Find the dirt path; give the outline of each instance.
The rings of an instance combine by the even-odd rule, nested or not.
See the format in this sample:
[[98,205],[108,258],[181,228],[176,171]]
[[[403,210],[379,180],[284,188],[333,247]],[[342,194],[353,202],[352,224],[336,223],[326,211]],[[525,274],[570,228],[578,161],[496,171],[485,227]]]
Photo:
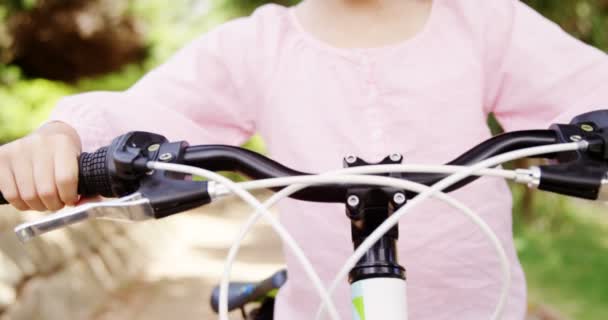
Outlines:
[[[94,320],[162,320],[171,319],[190,320],[215,318],[209,307],[210,289],[219,282],[228,249],[249,212],[242,203],[224,202],[201,211],[173,217],[156,223],[159,233],[164,239],[172,239],[167,248],[152,257],[145,279],[113,294],[107,303],[95,313]],[[244,280],[260,280],[280,269],[283,263],[279,239],[275,235],[268,224],[261,222],[245,242],[233,271],[233,279]]]

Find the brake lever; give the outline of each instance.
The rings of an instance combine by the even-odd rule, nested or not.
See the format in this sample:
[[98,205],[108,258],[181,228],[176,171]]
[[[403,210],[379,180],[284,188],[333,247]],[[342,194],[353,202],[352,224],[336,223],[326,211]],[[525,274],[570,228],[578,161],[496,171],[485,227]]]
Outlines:
[[208,181],[189,181],[185,175],[155,170],[149,170],[145,164],[149,161],[159,161],[175,163],[182,163],[184,154],[188,145],[184,142],[167,143],[164,137],[143,132],[132,132],[115,139],[110,147],[102,148],[89,156],[87,165],[81,165],[81,173],[79,190],[83,196],[98,195],[109,197],[127,195],[118,199],[86,204],[73,208],[63,210],[38,220],[19,225],[14,230],[20,240],[24,242],[45,233],[92,218],[96,218],[125,221],[138,221],[162,218],[207,204],[212,200],[208,192]]
[[149,199],[145,198],[139,193],[136,193],[114,200],[84,204],[73,208],[62,210],[38,220],[18,225],[14,230],[20,241],[26,242],[42,234],[93,218],[97,218],[124,221],[141,221],[155,218],[154,210]]

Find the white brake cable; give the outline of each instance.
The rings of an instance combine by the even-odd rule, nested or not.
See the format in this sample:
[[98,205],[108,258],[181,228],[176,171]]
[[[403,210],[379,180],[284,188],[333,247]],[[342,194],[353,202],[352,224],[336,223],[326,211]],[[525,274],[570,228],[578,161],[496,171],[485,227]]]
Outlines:
[[[469,168],[460,168],[452,166],[444,166],[444,170],[436,170],[444,173],[449,172],[459,172],[448,177],[439,182],[430,188],[425,186],[422,186],[427,189],[420,194],[423,195],[427,195],[422,199],[417,199],[421,197],[421,196],[416,197],[412,202],[408,203],[405,207],[395,213],[392,217],[398,216],[396,220],[402,216],[407,212],[406,207],[413,207],[416,203],[415,199],[419,202],[429,197],[434,195],[437,191],[432,189],[437,188],[444,188],[470,175],[475,174],[479,174],[479,171],[488,171],[484,173],[490,174],[495,176],[499,176],[512,179],[517,177],[517,174],[511,171],[506,170],[494,169],[488,169],[486,170],[478,168],[484,165],[487,167],[489,167],[518,158],[525,157],[545,153],[550,153],[564,151],[573,150],[586,147],[586,144],[582,143],[574,144],[576,143],[567,144],[548,146],[524,149],[517,151],[504,154],[500,156],[495,157],[479,163]],[[265,188],[278,185],[280,179],[282,184],[288,183],[292,183],[297,182],[293,179],[300,177],[289,177],[285,178],[269,179],[263,180],[244,183],[240,184],[250,189]],[[388,170],[393,171],[404,170],[404,165],[378,165],[380,166],[375,166],[352,168],[341,170],[343,172],[347,172],[358,173],[355,171],[359,171],[375,167],[375,172],[385,172]],[[467,215],[471,218],[482,228],[488,237],[492,238],[496,241],[492,241],[495,245],[497,244],[498,251],[501,251],[502,247],[500,243],[487,225],[485,226],[487,230],[484,230],[484,222],[480,218],[473,214],[471,215]],[[280,191],[283,192],[284,190],[286,195],[281,195],[279,198],[279,194],[275,194],[275,199],[271,198],[264,204],[268,205],[272,205],[272,203],[268,203],[272,200],[276,203],[283,197],[288,196],[287,189],[294,188],[291,193],[295,192],[300,189],[306,187],[303,185],[295,185]],[[182,172],[195,175],[199,175],[198,173],[194,173],[188,170],[198,171],[202,169],[185,166],[165,164],[163,163],[157,163],[161,165],[179,166],[177,167],[184,167],[179,169],[187,170]],[[412,170],[410,171],[419,172],[429,172],[428,168],[434,166],[418,166],[410,165]],[[493,318],[495,318],[499,315],[506,301],[506,297],[503,301],[499,302],[497,309]],[[248,225],[241,231],[246,231],[254,224],[257,217],[252,216],[246,225]],[[345,276],[339,273],[337,279],[335,279],[330,290],[332,293],[338,281]],[[323,307],[328,301],[327,299],[323,299],[322,304],[316,317],[319,317],[323,311]],[[238,249],[239,242],[235,243],[231,249],[231,250],[235,256]],[[508,267],[508,260],[505,268],[503,263],[503,271],[506,270],[506,274],[508,275],[508,279],[510,279],[510,273]],[[372,234],[373,235],[380,232],[380,228],[385,225],[391,220],[389,219]],[[336,177],[325,177],[329,179],[327,183],[336,182]],[[505,261],[506,257],[503,250],[499,256],[501,256],[501,262]],[[267,215],[269,213],[265,212],[264,208],[260,211],[258,206],[257,208],[257,212],[261,212],[263,215]],[[353,258],[358,262],[359,258],[354,258],[357,254],[357,252],[348,260],[353,260]],[[373,177],[374,178],[378,178],[391,180],[391,178],[377,177]],[[362,243],[362,246],[366,244],[366,242],[370,242],[368,237],[368,239]],[[448,201],[452,205],[461,205],[457,202],[452,203]],[[508,287],[510,280],[507,283],[506,293],[508,294]],[[321,178],[321,176],[314,177],[307,177],[311,179],[313,178]],[[170,170],[168,169],[164,169],[158,166],[158,169],[165,170]],[[406,181],[400,180],[396,181],[402,183]],[[229,253],[229,258],[235,259]],[[348,267],[346,273],[353,267]],[[465,214],[467,208],[463,206]],[[357,177],[360,178],[372,178],[372,177]],[[441,186],[442,181],[446,186]],[[331,301],[329,301],[329,306],[332,306]],[[492,165],[492,161],[495,161],[496,163]],[[387,169],[392,166],[396,168]],[[450,178],[454,180],[449,183]],[[363,182],[362,183],[371,184],[373,183]],[[387,228],[387,229],[391,229],[392,225]],[[242,237],[244,237],[243,232],[241,232]],[[375,241],[371,242],[372,246]],[[362,249],[361,245],[358,250]],[[501,300],[503,300],[502,297],[504,295],[501,295]],[[437,195],[441,198],[441,194]],[[410,204],[410,203],[414,202],[414,205]],[[374,170],[367,170],[370,172]],[[254,198],[258,204],[257,199]],[[349,176],[344,178],[350,178]],[[291,182],[287,181],[291,179]],[[386,183],[390,183],[387,180]],[[227,288],[227,282],[225,286]],[[222,299],[220,298],[220,304]],[[447,180],[448,182],[444,182]],[[231,181],[228,182],[232,183]]]
[[[298,191],[313,184],[326,183],[359,183],[387,185],[417,192],[422,192],[430,187],[410,182],[402,183],[406,180],[397,179],[396,182],[391,179],[374,183],[370,180],[361,181],[361,179],[354,180],[349,176],[341,176],[341,181],[337,181],[335,177],[326,177],[322,180],[318,178],[322,176],[336,174],[344,175],[349,173],[354,174],[367,174],[393,172],[449,173],[458,172],[461,166],[438,165],[394,164],[392,165],[373,165],[343,169],[325,173],[321,175],[288,177],[258,180],[240,183],[239,186],[249,190],[271,188],[294,184],[300,184],[282,190],[275,194],[264,203],[265,207],[269,209],[281,200]],[[242,228],[237,241],[233,243],[226,259],[225,266],[229,275],[242,242],[255,224],[263,214],[262,212],[254,212]],[[515,180],[525,183],[533,182],[530,176],[512,170],[496,169],[484,169],[474,174],[498,177]],[[480,225],[481,229],[495,247],[497,254],[501,260],[504,270],[508,270],[508,260],[500,243],[492,240],[495,236],[489,227]],[[471,210],[452,198],[440,193],[437,197],[463,212],[477,224],[486,224],[481,220],[476,218]],[[508,286],[504,284],[509,282],[509,276],[505,274],[501,296],[506,299],[508,292]],[[227,281],[230,279],[221,279]]]
[[[264,207],[268,209],[284,198],[312,184],[346,183],[390,186],[417,192],[422,192],[430,187],[413,182],[393,178],[369,176],[334,176],[338,174],[345,174],[349,173],[364,174],[387,172],[416,172],[447,173],[456,172],[461,168],[457,166],[409,165],[376,165],[343,169],[326,173],[322,175],[278,178],[259,180],[250,182],[240,183],[239,186],[249,189],[256,189],[276,187],[294,184],[298,184],[282,190],[274,195],[264,203]],[[241,244],[252,227],[265,212],[257,210],[252,214],[241,230],[237,239],[233,244],[226,259],[224,276],[220,288],[220,303],[223,295],[227,300],[227,291],[222,291],[223,286],[227,288],[233,264]],[[503,249],[492,232],[483,221],[474,217],[474,213],[456,200],[440,192],[438,198],[461,210],[482,228],[485,234],[495,246],[496,251],[505,266],[509,264]],[[515,171],[499,169],[487,169],[479,173],[510,179],[515,179],[519,176]],[[193,167],[187,167],[188,170],[180,170],[184,168],[163,168],[156,166],[160,169],[171,171],[175,169],[183,173],[197,175]],[[509,281],[507,276],[504,281]]]
[[[443,173],[456,172],[462,168],[455,166],[447,166],[441,169],[441,166],[413,165],[379,165],[356,167],[334,171],[315,176],[286,177],[284,178],[268,179],[242,183],[241,186],[246,184],[250,188],[266,188],[289,184],[298,183],[282,190],[274,195],[263,204],[268,209],[282,199],[312,184],[325,183],[354,183],[376,185],[384,185],[421,193],[431,187],[400,179],[381,177],[359,176],[346,176],[347,173],[364,174],[387,172],[438,172]],[[489,226],[470,209],[446,194],[441,192],[432,195],[461,211],[477,225],[494,246],[503,270],[503,287],[501,292],[500,299],[507,300],[510,281],[510,273],[509,262],[503,247]],[[241,231],[239,241],[234,243],[229,252],[226,263],[227,267],[232,265],[242,241],[260,216],[261,212],[257,212],[248,219]],[[517,179],[519,174],[513,170],[493,169],[485,169],[484,173],[502,178]],[[317,320],[320,316],[320,310],[317,314]]]
[[[147,167],[154,170],[161,170],[179,172],[200,176],[217,182],[223,185],[253,207],[258,211],[263,212],[264,216],[289,248],[291,249],[302,265],[306,273],[317,290],[321,300],[329,306],[329,312],[332,320],[340,320],[339,315],[329,295],[315,271],[310,262],[296,242],[284,228],[253,195],[246,190],[238,186],[238,184],[214,172],[190,166],[158,162],[148,162]],[[223,280],[220,289],[220,303],[219,316],[221,320],[228,320],[228,309],[227,296],[228,282]],[[225,271],[222,279],[228,278]]]
[[[387,232],[395,225],[396,225],[401,217],[429,197],[436,193],[469,176],[478,170],[495,166],[516,159],[529,157],[537,155],[570,151],[587,148],[588,143],[584,141],[577,142],[558,144],[522,149],[505,153],[485,160],[468,167],[464,167],[460,171],[449,176],[436,183],[431,187],[408,202],[393,214],[386,220],[371,234],[365,239],[346,262],[333,281],[329,288],[331,296],[341,281],[342,281],[365,253]],[[504,307],[506,300],[501,299],[491,319],[495,320],[501,318],[501,311]],[[320,319],[324,307],[322,301],[317,319]]]
[[[323,173],[318,175],[341,174],[374,174],[392,172],[415,173],[428,173],[449,174],[459,172],[463,166],[445,165],[430,165],[408,164],[386,164],[384,165],[373,165],[347,168]],[[276,178],[248,181],[239,183],[240,186],[247,190],[262,189],[278,187],[300,183],[295,180],[290,180],[291,177]],[[513,170],[497,169],[484,169],[474,173],[473,175],[497,177],[514,180],[513,179],[525,178]]]
[[[318,176],[307,176],[287,178],[292,182],[298,181],[299,184],[288,187],[275,194],[263,204],[268,208],[282,199],[299,190],[306,187],[312,183],[317,184],[321,182],[328,183],[349,183],[388,186],[418,192],[422,192],[430,188],[424,185],[396,178],[369,176],[333,175],[322,175]],[[503,279],[503,289],[501,293],[501,298],[506,299],[508,292],[510,279],[509,262],[503,247],[500,242],[487,224],[468,208],[458,201],[444,193],[440,192],[433,195],[439,199],[460,210],[476,224],[477,224],[493,245],[501,262],[502,268],[505,273]],[[259,212],[249,218],[242,231],[241,230],[241,242],[254,224],[261,214]],[[227,266],[232,264],[240,246],[240,243],[234,243],[229,253]]]

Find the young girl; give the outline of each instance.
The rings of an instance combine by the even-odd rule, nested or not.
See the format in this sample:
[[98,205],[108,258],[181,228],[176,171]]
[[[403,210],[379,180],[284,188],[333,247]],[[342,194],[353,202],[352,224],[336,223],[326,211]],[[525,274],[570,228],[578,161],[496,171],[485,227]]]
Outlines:
[[[0,190],[17,209],[53,210],[76,202],[77,157],[81,149],[89,151],[109,143],[112,138],[133,129],[160,133],[172,140],[186,140],[194,144],[240,144],[257,131],[264,137],[272,158],[300,170],[315,172],[340,168],[343,155],[354,154],[372,162],[394,152],[403,153],[407,163],[444,163],[490,136],[485,119],[492,111],[507,130],[546,128],[552,121],[569,121],[572,116],[608,104],[608,59],[603,53],[576,40],[517,0],[306,0],[292,9],[270,4],[259,9],[250,17],[234,20],[197,39],[124,93],[96,92],[65,98],[57,107],[49,122],[30,136],[0,148]],[[486,320],[494,310],[501,283],[500,268],[492,248],[476,227],[442,204],[432,201],[401,221],[400,259],[408,270],[409,313],[412,319],[453,319]],[[350,231],[342,206],[287,201],[281,220],[300,244],[327,283],[352,251]],[[477,211],[499,236],[511,259],[514,279],[504,319],[524,319],[526,308],[526,289],[524,276],[514,250],[511,226],[511,196],[504,180],[485,178],[453,194]],[[293,255],[286,250],[290,280],[279,293],[275,314],[276,319],[311,320],[319,300]],[[345,282],[335,297],[343,319],[351,318],[348,287]]]

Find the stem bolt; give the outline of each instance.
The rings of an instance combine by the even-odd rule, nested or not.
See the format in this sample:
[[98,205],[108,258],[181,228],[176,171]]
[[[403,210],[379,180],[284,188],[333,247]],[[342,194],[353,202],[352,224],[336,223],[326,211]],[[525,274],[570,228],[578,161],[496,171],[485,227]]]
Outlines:
[[170,153],[165,153],[159,156],[159,160],[164,161],[169,161],[173,159],[173,155]]
[[400,205],[404,203],[405,203],[406,199],[405,195],[402,193],[395,193],[393,197],[393,201],[397,204]]
[[160,149],[160,145],[158,144],[153,144],[149,146],[147,150],[150,152],[154,152]]
[[394,153],[390,155],[390,160],[395,161],[393,162],[397,162],[401,161],[402,157],[402,155],[398,153]]
[[353,155],[348,155],[345,157],[345,161],[349,164],[354,164],[356,162],[357,158]]
[[582,137],[579,135],[572,135],[571,137],[570,135],[570,140],[574,142],[578,142],[582,140]]
[[347,200],[347,204],[351,207],[356,207],[358,206],[360,202],[359,197],[355,195],[350,195]]
[[593,126],[592,126],[588,124],[584,124],[580,126],[583,131],[590,132],[594,131],[594,130]]

